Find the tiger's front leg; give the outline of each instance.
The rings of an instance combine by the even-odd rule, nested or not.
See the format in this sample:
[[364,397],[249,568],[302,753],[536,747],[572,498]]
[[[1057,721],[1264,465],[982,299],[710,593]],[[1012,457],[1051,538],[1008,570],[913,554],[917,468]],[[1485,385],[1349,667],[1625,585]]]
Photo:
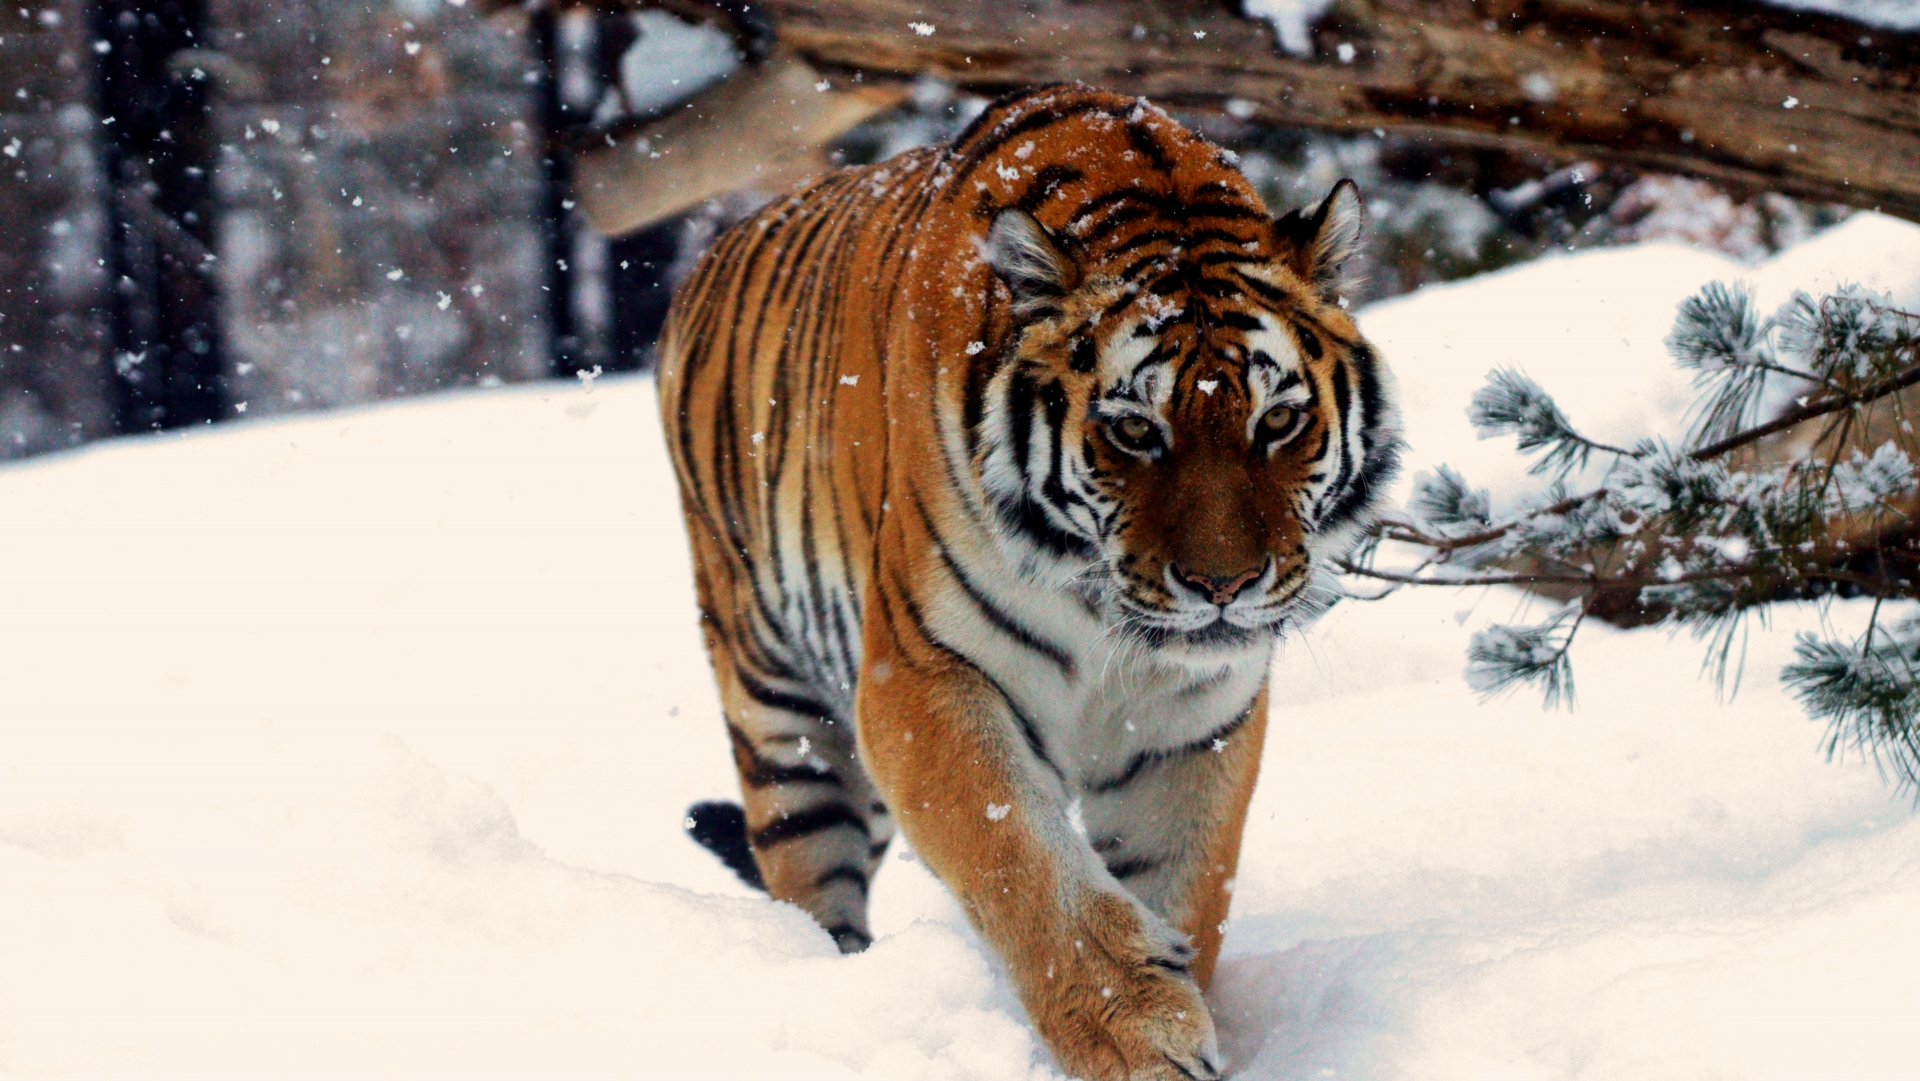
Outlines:
[[1017,708],[977,669],[925,633],[904,590],[883,587],[868,608],[864,665],[856,709],[861,755],[914,849],[959,900],[973,925],[1003,959],[1032,1020],[1063,1068],[1075,1076],[1103,1081],[1210,1081],[1220,1075],[1214,1026],[1191,970],[1196,955],[1186,936],[1122,888],[1069,821],[1069,791],[1024,738]]
[[1193,972],[1202,989],[1209,985],[1223,937],[1248,809],[1259,768],[1267,720],[1267,691],[1263,688],[1241,715],[1189,745],[1139,754],[1118,774],[1089,784],[1083,797],[1082,812],[1089,839],[1111,873],[1131,894],[1189,937],[1195,951]]

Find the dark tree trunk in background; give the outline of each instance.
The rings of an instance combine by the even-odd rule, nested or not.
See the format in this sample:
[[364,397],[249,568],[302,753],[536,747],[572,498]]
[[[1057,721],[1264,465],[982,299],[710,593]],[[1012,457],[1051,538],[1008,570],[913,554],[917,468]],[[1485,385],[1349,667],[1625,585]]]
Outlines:
[[208,23],[205,0],[101,0],[95,9],[103,167],[109,187],[108,312],[116,429],[126,433],[209,423],[227,415],[213,276],[213,141],[209,113],[212,82],[205,73],[168,62],[177,52],[203,47]]
[[541,163],[545,185],[542,199],[544,256],[543,288],[546,292],[554,374],[561,377],[572,376],[589,368],[583,353],[573,267],[576,226],[569,194],[572,182],[571,158],[560,150],[558,134],[583,123],[562,90],[562,58],[554,10],[542,8],[530,17],[530,41],[541,66],[538,118],[543,135]]
[[650,369],[653,365],[653,349],[663,328],[672,298],[673,284],[668,275],[679,253],[683,232],[682,219],[670,219],[609,242],[608,272],[611,309],[610,370]]

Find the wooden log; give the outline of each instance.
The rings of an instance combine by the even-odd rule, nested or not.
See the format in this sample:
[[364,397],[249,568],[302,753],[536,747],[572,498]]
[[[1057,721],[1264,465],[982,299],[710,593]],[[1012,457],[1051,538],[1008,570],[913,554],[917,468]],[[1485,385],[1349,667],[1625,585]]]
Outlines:
[[1428,135],[1447,142],[1541,152],[1563,159],[1594,158],[1874,209],[1920,221],[1920,34],[1888,31],[1829,16],[1779,9],[1745,0],[1339,0],[1312,30],[1313,55],[1289,56],[1264,22],[1243,17],[1227,2],[1144,0],[945,0],[937,5],[899,0],[761,0],[755,8],[771,20],[782,42],[819,67],[901,79],[931,74],[980,93],[1051,81],[1079,80],[1146,96],[1169,106],[1223,110],[1257,122],[1344,131],[1380,130]]

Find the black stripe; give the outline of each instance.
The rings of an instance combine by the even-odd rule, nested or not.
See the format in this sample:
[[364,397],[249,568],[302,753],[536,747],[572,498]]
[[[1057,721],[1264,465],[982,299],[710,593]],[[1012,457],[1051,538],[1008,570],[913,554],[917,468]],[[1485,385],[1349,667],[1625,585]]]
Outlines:
[[[1163,212],[1156,206],[1136,203],[1132,205],[1123,206],[1106,215],[1099,223],[1080,234],[1083,243],[1090,247],[1100,244],[1119,229],[1133,222],[1162,216]],[[1122,199],[1130,198],[1132,193],[1123,191],[1116,194]]]
[[[1158,243],[1163,243],[1170,246],[1183,243],[1187,235],[1184,230],[1176,228],[1156,228],[1143,230],[1112,246],[1103,254],[1110,258],[1115,257]],[[1122,278],[1130,277],[1123,273]]]
[[1247,274],[1236,272],[1235,276],[1249,289],[1280,311],[1291,312],[1296,306],[1294,299],[1284,291]]
[[1073,505],[1085,506],[1084,500],[1066,490],[1064,483],[1064,432],[1066,415],[1069,404],[1064,390],[1058,382],[1050,380],[1041,385],[1040,391],[1050,440],[1049,445],[1051,460],[1047,477],[1042,481],[1041,494],[1063,518],[1070,522],[1072,518],[1066,512],[1066,508]]
[[734,671],[745,693],[757,703],[803,716],[824,719],[832,716],[832,712],[819,702],[800,694],[791,693],[771,687],[760,681],[756,675],[737,665]]
[[1113,778],[1087,786],[1086,791],[1092,794],[1104,794],[1116,791],[1129,785],[1150,767],[1172,759],[1203,751],[1211,751],[1217,741],[1224,740],[1245,725],[1252,715],[1253,703],[1250,702],[1232,721],[1211,733],[1187,744],[1172,748],[1136,753],[1121,773]]
[[1010,451],[1013,457],[1015,470],[1024,480],[1030,473],[1031,431],[1035,421],[1036,385],[1025,370],[1016,370],[1010,378],[1004,412],[1009,426]]
[[781,785],[804,783],[828,784],[838,786],[842,783],[834,771],[826,767],[807,764],[796,766],[784,766],[761,755],[744,731],[730,722],[727,729],[734,746],[737,771],[746,786],[755,790]]
[[1033,212],[1062,185],[1082,179],[1085,175],[1080,169],[1058,164],[1050,164],[1040,169],[1031,184],[1015,205],[1023,211]]
[[1022,711],[1014,698],[991,674],[960,651],[939,638],[928,623],[911,592],[909,583],[899,577],[905,570],[897,568],[893,584],[914,626],[918,628],[927,642],[977,673],[1004,701],[1030,750],[1057,777],[1064,780],[1066,775],[1051,759],[1037,725]]
[[1315,518],[1325,520],[1320,506],[1330,497],[1336,501],[1336,505],[1349,494],[1348,487],[1356,464],[1349,450],[1349,439],[1354,434],[1348,430],[1352,420],[1350,413],[1351,390],[1346,365],[1337,363],[1333,369],[1332,378],[1334,386],[1335,407],[1339,421],[1339,465],[1327,493],[1318,500],[1314,509]]
[[[1267,221],[1267,216],[1260,210],[1242,202],[1191,200],[1179,205],[1174,214],[1186,222],[1209,218],[1230,221]],[[1242,236],[1239,241],[1256,239],[1252,236]]]
[[[1275,384],[1272,392],[1276,397],[1304,381],[1299,373],[1280,368],[1268,358],[1269,363],[1266,365],[1282,372],[1282,376]],[[1256,357],[1267,357],[1264,352],[1256,351]]]
[[1016,497],[998,497],[994,500],[993,509],[1004,527],[1019,534],[1057,558],[1074,558],[1092,560],[1097,553],[1085,539],[1058,529],[1038,502],[1023,495]]
[[1091,336],[1084,335],[1074,339],[1069,358],[1069,368],[1074,372],[1083,374],[1092,371],[1098,360],[1098,345]]
[[1165,173],[1173,168],[1174,162],[1147,127],[1140,123],[1129,123],[1125,128],[1130,143],[1137,151],[1146,156],[1154,168]]
[[1350,519],[1388,483],[1399,467],[1399,442],[1385,438],[1375,444],[1375,436],[1369,435],[1363,438],[1368,445],[1361,470],[1350,489],[1329,511],[1321,528],[1342,523]]
[[[1169,254],[1165,251],[1158,251],[1140,257],[1123,269],[1117,277],[1122,281],[1131,283],[1145,271],[1166,264]],[[1129,293],[1126,298],[1130,304],[1135,297]]]
[[[1319,434],[1319,441],[1314,451],[1306,460],[1310,462],[1317,462],[1323,459],[1331,447],[1331,433],[1332,429],[1330,425],[1322,425]],[[1323,473],[1315,473],[1311,479],[1316,480],[1325,478]]]
[[1071,82],[1058,82],[1032,87],[1022,87],[1007,91],[992,100],[954,139],[952,144],[956,149],[964,150],[971,141],[980,137],[995,124],[1005,119],[1007,109],[1012,105],[1030,96],[1073,91],[1082,88]]
[[[1063,102],[1064,108],[1035,109],[1010,122],[1004,111],[1005,107],[1029,96],[1041,97],[1046,91],[1017,92],[1003,99],[998,109],[991,108],[975,121],[975,128],[991,118],[991,130],[974,131],[972,126],[954,145],[959,160],[950,187],[964,182],[994,152],[1020,136],[1034,133],[1087,114],[1098,113],[1119,118],[1131,111],[1131,103],[1122,110],[1085,97],[1075,102]],[[1059,89],[1069,89],[1064,83]]]
[[[977,586],[953,557],[947,546],[936,539],[935,549],[947,569],[963,592],[990,624],[1031,651],[1038,653],[1050,660],[1070,678],[1075,675],[1076,665],[1072,657],[1063,649],[1044,640],[995,604]],[[919,513],[931,523],[922,506]],[[917,490],[914,494],[915,503],[920,503]]]
[[840,803],[828,803],[777,819],[750,834],[751,845],[757,850],[796,840],[839,827],[852,827],[865,835],[869,832],[866,823],[852,808]]

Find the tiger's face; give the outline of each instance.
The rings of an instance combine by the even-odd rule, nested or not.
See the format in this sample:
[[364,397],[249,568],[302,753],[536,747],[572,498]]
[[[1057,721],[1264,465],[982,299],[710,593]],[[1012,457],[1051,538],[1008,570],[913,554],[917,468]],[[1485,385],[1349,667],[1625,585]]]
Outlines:
[[1068,246],[1020,211],[1001,212],[982,249],[1010,291],[1018,337],[986,395],[975,462],[1002,531],[1031,573],[1067,582],[1096,598],[1125,633],[1183,659],[1209,662],[1265,647],[1288,625],[1318,612],[1332,595],[1324,577],[1333,561],[1345,555],[1396,463],[1398,439],[1386,375],[1337,300],[1339,269],[1358,237],[1360,207],[1352,185],[1343,181],[1314,213],[1269,222],[1271,243],[1176,246],[1130,275],[1080,273]]

